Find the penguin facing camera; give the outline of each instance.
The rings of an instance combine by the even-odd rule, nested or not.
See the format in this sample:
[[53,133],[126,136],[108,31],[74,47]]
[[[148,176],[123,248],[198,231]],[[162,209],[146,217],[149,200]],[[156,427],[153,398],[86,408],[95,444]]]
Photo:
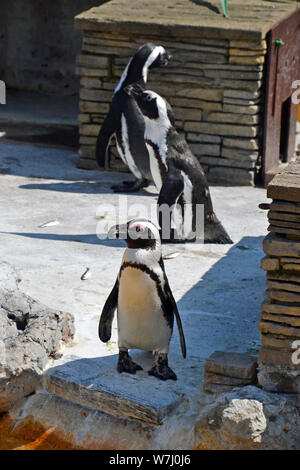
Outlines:
[[142,369],[140,365],[135,363],[129,355],[128,349],[139,349],[153,352],[155,358],[153,366],[147,373],[162,380],[177,380],[176,375],[168,365],[168,357],[169,345],[173,330],[174,314],[179,332],[182,355],[186,358],[186,345],[180,317],[165,271],[161,250],[161,242],[158,228],[150,221],[146,219],[134,219],[125,224],[112,227],[107,234],[109,238],[123,238],[127,244],[117,279],[113,288],[104,305],[99,324],[99,337],[102,342],[110,341],[112,324],[115,310],[117,310],[118,336],[119,357],[117,367],[118,373],[127,372],[133,374]]
[[[145,90],[136,83],[125,88],[126,93],[135,99],[144,116],[145,124],[145,132],[144,136],[150,159],[150,166],[152,177],[159,192],[158,205],[158,218],[163,240],[172,242],[181,241],[195,241],[195,236],[203,229],[205,243],[229,244],[233,243],[229,236],[214,212],[207,179],[201,165],[190,149],[184,137],[177,132],[174,126],[174,115],[171,107],[168,102],[155,92],[149,90]],[[204,228],[202,220],[198,220],[198,207],[204,206]],[[161,207],[170,208],[168,220],[162,214]],[[171,218],[175,224],[176,230],[171,229]],[[163,234],[167,234],[167,239]]]
[[97,138],[96,149],[96,158],[100,167],[105,168],[106,151],[112,136],[115,135],[118,152],[123,161],[136,178],[134,181],[125,181],[120,185],[115,185],[111,188],[116,192],[133,192],[149,185],[152,180],[149,162],[149,155],[144,140],[145,125],[143,116],[134,99],[124,92],[124,88],[130,84],[136,82],[143,88],[145,88],[149,69],[166,66],[171,57],[162,46],[158,46],[152,43],[147,43],[139,48],[129,61],[114,92],[109,112],[102,125]]

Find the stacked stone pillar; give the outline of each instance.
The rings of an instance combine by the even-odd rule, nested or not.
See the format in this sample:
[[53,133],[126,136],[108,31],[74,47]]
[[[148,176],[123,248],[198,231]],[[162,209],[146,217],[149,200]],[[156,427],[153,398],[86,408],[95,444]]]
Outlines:
[[260,370],[258,374],[259,383],[265,390],[292,393],[300,393],[300,161],[291,164],[281,173],[276,176],[268,186],[267,195],[272,199],[268,213],[269,225],[268,229],[270,233],[264,240],[263,249],[266,255],[261,262],[261,266],[266,272],[266,298],[263,303],[261,317],[259,324],[262,347],[260,351],[258,363]]

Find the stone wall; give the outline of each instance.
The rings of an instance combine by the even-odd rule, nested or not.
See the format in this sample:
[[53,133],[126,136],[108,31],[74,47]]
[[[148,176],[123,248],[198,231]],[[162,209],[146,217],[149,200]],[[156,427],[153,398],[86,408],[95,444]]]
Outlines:
[[262,259],[261,266],[266,272],[266,298],[262,304],[261,319],[259,323],[262,347],[260,351],[258,363],[260,368],[258,375],[259,383],[265,390],[275,392],[300,393],[300,162],[291,163],[282,173],[275,176],[268,186],[267,196],[273,200],[268,208],[269,234],[264,240],[263,247],[266,256]]
[[64,94],[78,93],[79,80],[75,73],[75,57],[81,45],[81,32],[74,29],[74,16],[90,7],[104,3],[105,0],[74,0],[66,2],[62,0],[1,0],[0,5],[0,79],[5,81],[8,87],[41,92]]
[[[260,142],[259,135],[262,106],[261,92],[266,46],[266,41],[257,42],[214,39],[181,38],[176,40],[160,36],[141,36],[99,32],[86,30],[84,34],[81,54],[77,56],[77,72],[80,77],[80,113],[78,117],[80,124],[80,133],[79,168],[96,168],[95,155],[95,143],[102,122],[108,111],[114,89],[130,57],[140,45],[150,41],[164,46],[174,57],[166,69],[152,70],[149,75],[148,88],[154,90],[167,98],[174,110],[177,130],[183,132],[192,150],[202,163],[210,181],[243,184],[252,184],[254,180],[255,166],[259,158]],[[107,166],[113,169],[122,169],[113,145],[109,152]]]

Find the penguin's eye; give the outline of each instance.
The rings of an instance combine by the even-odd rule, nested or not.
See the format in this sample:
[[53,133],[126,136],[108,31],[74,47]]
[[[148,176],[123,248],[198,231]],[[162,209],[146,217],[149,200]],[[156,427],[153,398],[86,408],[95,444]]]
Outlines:
[[146,101],[150,102],[152,99],[151,95],[146,95],[145,98]]

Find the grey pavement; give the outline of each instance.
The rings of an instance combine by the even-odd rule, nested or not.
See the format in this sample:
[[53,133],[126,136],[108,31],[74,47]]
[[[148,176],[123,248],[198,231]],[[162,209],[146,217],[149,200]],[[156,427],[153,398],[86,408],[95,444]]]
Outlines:
[[[157,195],[153,186],[139,193],[126,196],[112,193],[110,185],[124,180],[124,174],[81,170],[76,167],[77,156],[74,151],[25,143],[8,141],[2,136],[0,140],[0,233],[1,237],[0,250],[1,260],[12,264],[21,278],[20,289],[51,307],[70,312],[75,316],[76,335],[74,343],[65,349],[63,359],[58,362],[53,360],[49,366],[80,358],[96,358],[113,355],[117,361],[117,333],[115,321],[111,341],[107,344],[100,343],[97,333],[100,313],[117,275],[125,245],[121,240],[100,240],[95,232],[104,233],[105,228],[115,223],[114,208],[121,204],[130,203],[129,215],[134,216],[132,204],[145,204],[149,209],[155,207]],[[259,345],[259,332],[257,324],[265,288],[265,275],[259,266],[262,255],[262,241],[267,232],[267,214],[258,208],[258,204],[266,201],[266,191],[260,188],[214,185],[211,189],[214,207],[217,215],[234,241],[234,245],[163,245],[163,252],[180,251],[179,257],[165,261],[168,278],[180,311],[187,342],[187,359],[181,359],[178,335],[175,327],[174,336],[171,342],[170,364],[178,376],[179,381],[169,386],[178,390],[200,389],[203,362],[213,351],[220,350],[257,353]],[[86,267],[90,267],[91,277],[86,280],[80,280]],[[149,359],[144,353],[136,352],[142,362],[148,363]],[[59,223],[41,228],[41,224],[55,219]]]

